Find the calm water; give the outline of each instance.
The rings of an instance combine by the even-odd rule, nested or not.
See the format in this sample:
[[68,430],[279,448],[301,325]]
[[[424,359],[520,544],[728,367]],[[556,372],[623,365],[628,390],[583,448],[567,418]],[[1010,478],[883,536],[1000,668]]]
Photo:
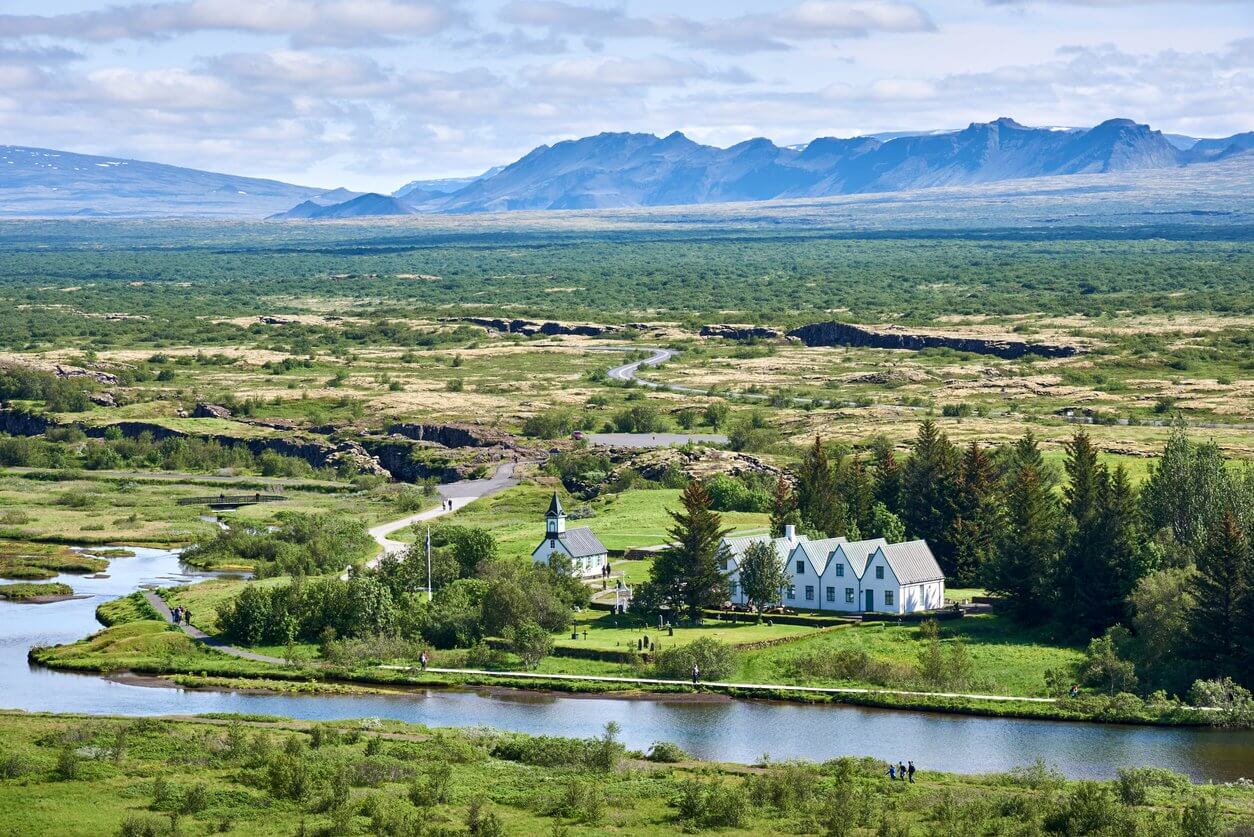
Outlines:
[[127,715],[220,712],[265,713],[307,719],[385,717],[437,726],[485,726],[524,732],[583,737],[597,734],[608,720],[618,721],[630,747],[645,748],[654,741],[668,740],[701,757],[750,763],[768,752],[775,760],[797,757],[820,760],[843,754],[867,755],[894,760],[913,759],[920,768],[961,772],[1001,771],[1042,758],[1071,777],[1108,778],[1121,766],[1154,764],[1185,773],[1201,781],[1254,777],[1254,733],[1198,729],[1149,728],[982,718],[832,706],[815,706],[749,701],[685,701],[561,697],[520,692],[418,691],[406,696],[271,696],[187,691],[119,684],[94,676],[59,673],[28,665],[26,654],[31,645],[71,642],[98,629],[93,610],[102,601],[131,592],[144,584],[166,585],[193,581],[172,552],[139,548],[137,557],[113,560],[109,579],[59,578],[90,598],[47,605],[0,604],[0,707],[42,711],[90,712]]

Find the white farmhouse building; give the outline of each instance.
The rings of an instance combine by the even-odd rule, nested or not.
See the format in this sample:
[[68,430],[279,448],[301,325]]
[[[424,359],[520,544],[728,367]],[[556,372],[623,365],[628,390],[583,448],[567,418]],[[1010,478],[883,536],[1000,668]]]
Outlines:
[[779,604],[794,608],[841,612],[877,612],[902,614],[941,608],[944,604],[944,576],[925,541],[920,540],[891,544],[881,538],[850,542],[844,538],[813,540],[797,534],[792,526],[786,526],[784,537],[743,536],[725,538],[722,543],[731,601],[741,605],[748,604],[739,583],[739,562],[748,546],[756,541],[764,541],[772,545],[780,561],[785,564],[788,585],[781,591]]
[[531,554],[533,562],[551,565],[553,555],[565,556],[570,562],[572,574],[578,577],[593,577],[601,574],[607,562],[607,549],[587,526],[567,530],[565,522],[565,513],[558,496],[554,491],[546,517],[546,530],[544,538]]

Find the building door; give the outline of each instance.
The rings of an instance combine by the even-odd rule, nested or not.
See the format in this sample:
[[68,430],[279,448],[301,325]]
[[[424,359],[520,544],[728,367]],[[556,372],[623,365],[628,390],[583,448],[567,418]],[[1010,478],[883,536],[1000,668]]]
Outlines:
[[874,590],[867,590],[865,593],[865,611],[874,611]]

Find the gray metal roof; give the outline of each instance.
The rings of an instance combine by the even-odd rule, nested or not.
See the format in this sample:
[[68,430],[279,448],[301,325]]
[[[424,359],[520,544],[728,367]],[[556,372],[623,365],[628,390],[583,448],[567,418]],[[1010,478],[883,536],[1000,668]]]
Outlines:
[[749,545],[756,542],[767,542],[773,546],[781,562],[786,562],[793,548],[799,543],[809,542],[805,535],[798,535],[791,541],[785,538],[771,538],[765,535],[745,535],[743,536],[731,536],[723,538],[723,548],[738,566],[740,558]]
[[867,562],[877,549],[887,546],[887,541],[882,538],[877,538],[853,542],[847,542],[840,545],[841,550],[851,566],[856,577],[860,578],[864,575]]
[[569,529],[559,535],[559,539],[573,558],[580,558],[606,554],[607,550],[594,533],[586,526],[573,529]]
[[881,548],[886,560],[900,584],[905,585],[941,580],[945,577],[925,540],[915,540],[896,544],[888,545]]
[[830,556],[837,547],[846,543],[846,539],[841,537],[816,540],[810,540],[802,544],[802,550],[817,575],[821,576],[825,571]]

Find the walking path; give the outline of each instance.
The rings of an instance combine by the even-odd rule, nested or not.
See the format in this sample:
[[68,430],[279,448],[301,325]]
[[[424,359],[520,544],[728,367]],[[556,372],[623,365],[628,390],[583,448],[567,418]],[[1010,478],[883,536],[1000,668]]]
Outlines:
[[[230,645],[216,638],[211,637],[193,626],[179,623],[178,627],[190,638],[231,656],[259,662],[281,665],[285,665],[287,661],[279,658],[255,653]],[[154,592],[150,590],[143,590],[143,594],[148,603],[160,614],[165,621],[174,624],[173,614],[164,600]]]
[[[740,683],[698,680],[695,685],[710,688],[724,690],[768,690],[801,693],[828,694],[858,694],[869,695],[882,694],[913,697],[935,697],[1007,702],[1028,702],[1050,704],[1057,703],[1057,698],[1051,698],[940,692],[928,692],[850,687],[821,687],[752,683]],[[692,681],[648,678],[540,673],[515,671],[495,671],[476,669],[459,669],[428,667],[426,672],[463,675],[510,677],[527,679],[622,683],[644,685],[694,685]],[[382,665],[383,670],[416,671],[419,667],[407,666]]]
[[480,498],[491,495],[518,484],[518,480],[513,477],[515,463],[507,462],[499,465],[491,477],[478,480],[465,480],[439,486],[438,490],[443,500],[451,501],[453,507],[449,508],[442,503],[440,507],[426,510],[403,518],[385,523],[369,529],[369,533],[381,549],[381,553],[365,563],[367,567],[374,568],[384,556],[401,552],[409,548],[409,544],[390,539],[389,535],[420,522],[428,521],[450,513]]

